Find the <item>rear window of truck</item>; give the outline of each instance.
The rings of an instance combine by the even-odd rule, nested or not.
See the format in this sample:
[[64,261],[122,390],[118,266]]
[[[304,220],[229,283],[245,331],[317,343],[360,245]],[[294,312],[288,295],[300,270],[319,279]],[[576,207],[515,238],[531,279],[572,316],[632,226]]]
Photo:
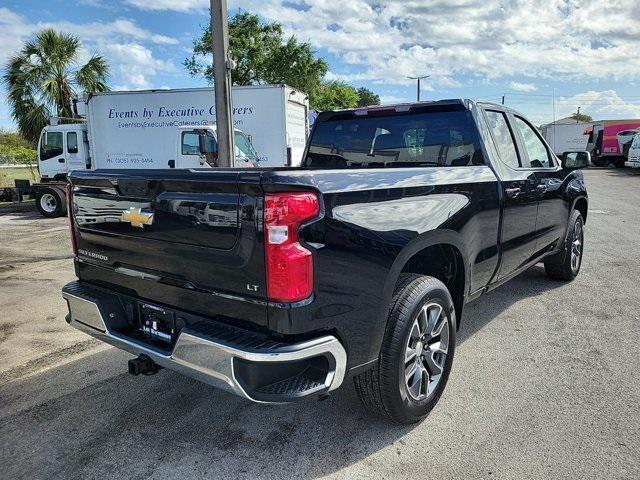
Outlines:
[[484,164],[477,128],[469,111],[446,111],[358,116],[338,115],[334,118],[319,121],[316,125],[310,142],[304,166],[309,167],[334,168],[359,168],[426,166],[467,166]]

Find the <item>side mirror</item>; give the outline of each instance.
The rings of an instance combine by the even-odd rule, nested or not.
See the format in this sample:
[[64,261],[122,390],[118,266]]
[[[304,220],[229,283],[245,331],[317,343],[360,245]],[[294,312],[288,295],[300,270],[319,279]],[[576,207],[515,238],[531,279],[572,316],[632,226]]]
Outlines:
[[198,140],[199,138],[199,150],[200,154],[205,155],[206,155],[213,152],[210,147],[211,143],[207,138],[207,134],[203,132],[204,133],[199,133]]
[[562,153],[562,168],[572,170],[585,168],[589,165],[591,160],[591,156],[589,152],[583,151],[570,151]]
[[208,137],[206,132],[201,132],[198,137],[199,143],[200,165],[204,165],[207,164],[212,167],[217,167],[217,162],[218,156],[217,147],[216,143],[212,141],[211,137]]

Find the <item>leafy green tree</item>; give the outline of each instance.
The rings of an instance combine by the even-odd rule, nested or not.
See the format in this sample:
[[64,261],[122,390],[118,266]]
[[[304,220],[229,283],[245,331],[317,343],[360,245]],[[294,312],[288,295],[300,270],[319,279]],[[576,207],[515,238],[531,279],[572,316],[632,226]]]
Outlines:
[[73,97],[81,93],[85,95],[108,90],[107,83],[109,68],[104,57],[95,54],[83,65],[79,65],[80,43],[78,38],[69,34],[57,32],[52,29],[45,29],[36,34],[35,39],[25,42],[23,48],[9,59],[3,73],[3,79],[8,91],[8,101],[14,118],[23,137],[35,144],[41,129],[47,124],[49,116],[72,117],[71,102]]
[[[281,24],[276,22],[270,23],[261,22],[258,16],[247,12],[241,12],[232,17],[229,22],[229,46],[230,54],[236,64],[232,72],[232,82],[236,85],[274,84],[283,83],[305,92],[311,92],[320,85],[328,70],[328,64],[324,59],[316,58],[310,44],[298,41],[294,36],[285,39]],[[213,69],[209,60],[212,53],[211,33],[210,26],[205,26],[193,45],[193,55],[184,61],[185,67],[192,76],[203,76],[211,83],[213,79]]]
[[344,82],[338,81],[332,81],[323,83],[312,91],[310,95],[310,104],[312,108],[319,111],[352,108],[356,107],[360,98],[356,89]]
[[365,87],[360,87],[357,91],[359,98],[357,105],[359,107],[363,107],[373,105],[380,105],[380,97],[372,91]]
[[[21,164],[28,165],[30,175],[33,181],[36,181],[37,176],[34,166],[36,162],[36,151],[31,143],[22,137],[17,133],[11,132],[7,132],[0,130],[0,164],[4,163],[15,164]],[[0,179],[0,184],[6,183],[5,179]],[[0,174],[5,174],[4,168]]]
[[570,118],[575,120],[578,122],[592,122],[593,118],[589,115],[580,113],[575,113],[570,116]]

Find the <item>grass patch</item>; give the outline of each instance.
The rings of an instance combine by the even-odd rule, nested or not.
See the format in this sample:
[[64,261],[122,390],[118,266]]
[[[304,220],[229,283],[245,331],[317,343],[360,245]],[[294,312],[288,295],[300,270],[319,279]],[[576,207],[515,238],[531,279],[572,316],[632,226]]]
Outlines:
[[39,181],[39,177],[37,171],[34,166],[33,174],[30,168],[0,168],[0,188],[5,187],[14,187],[14,179],[28,179],[32,183]]

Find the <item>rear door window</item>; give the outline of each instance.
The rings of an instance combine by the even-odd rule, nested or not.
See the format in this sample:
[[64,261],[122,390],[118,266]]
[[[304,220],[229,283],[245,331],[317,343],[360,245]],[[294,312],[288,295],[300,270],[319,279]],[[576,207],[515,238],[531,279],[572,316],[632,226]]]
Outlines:
[[506,116],[503,112],[486,110],[486,117],[501,161],[512,168],[519,168],[520,165],[516,148],[514,138],[507,122]]
[[469,112],[465,110],[455,111],[414,112],[385,114],[377,113],[358,117],[349,113],[318,121],[311,139],[305,163],[306,167],[339,167],[363,168],[417,166],[468,166],[484,164],[477,128]]

